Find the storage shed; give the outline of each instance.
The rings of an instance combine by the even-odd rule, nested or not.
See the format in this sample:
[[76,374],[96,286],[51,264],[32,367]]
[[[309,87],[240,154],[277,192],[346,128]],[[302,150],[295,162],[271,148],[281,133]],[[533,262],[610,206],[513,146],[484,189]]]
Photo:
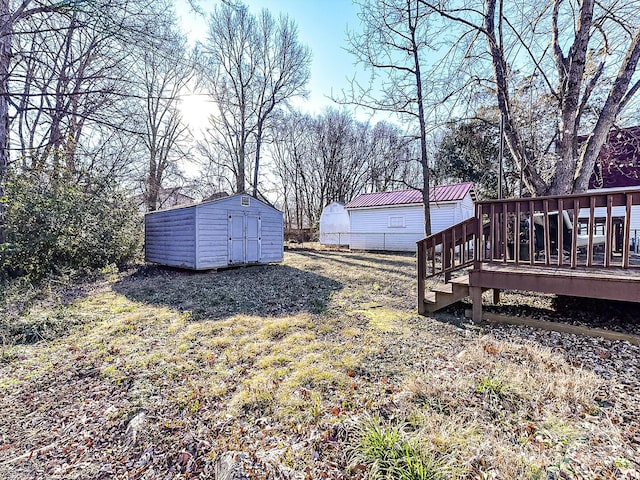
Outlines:
[[338,202],[333,202],[325,207],[322,212],[320,218],[320,243],[324,245],[349,246],[349,242],[350,222],[349,213],[346,209],[344,203]]
[[279,262],[283,261],[283,216],[281,212],[261,201],[246,194],[239,194],[194,205],[152,212],[145,215],[145,260],[149,262],[197,270],[221,268],[230,266]]
[[[347,204],[346,208],[350,215],[350,249],[361,250],[416,251],[416,241],[424,238],[424,217],[421,190],[403,190],[399,191],[361,194]],[[473,190],[473,183],[467,182],[458,184],[436,186],[430,190],[430,203],[432,232],[436,233],[474,215]]]

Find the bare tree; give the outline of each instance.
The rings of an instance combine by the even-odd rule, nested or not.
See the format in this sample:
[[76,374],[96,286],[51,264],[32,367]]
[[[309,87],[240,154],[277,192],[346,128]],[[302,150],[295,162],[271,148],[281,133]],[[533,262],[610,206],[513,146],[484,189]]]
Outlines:
[[[612,126],[640,88],[640,81],[635,74],[640,54],[640,17],[636,14],[640,3],[636,1],[629,2],[582,0],[549,0],[544,3],[529,1],[516,4],[500,0],[468,1],[463,2],[418,0],[426,7],[437,13],[453,27],[458,27],[457,38],[472,38],[461,60],[464,65],[471,56],[477,62],[483,59],[481,50],[488,52],[492,70],[491,86],[504,121],[504,137],[510,152],[522,171],[525,183],[531,194],[564,194],[586,190],[600,151]],[[538,76],[545,87],[544,95],[555,107],[556,131],[553,139],[554,173],[547,181],[541,173],[538,160],[524,144],[525,132],[518,125],[517,105],[513,85],[515,74],[528,77]],[[486,47],[480,49],[477,38],[484,38]]]
[[425,79],[423,72],[424,55],[432,50],[429,43],[427,17],[428,9],[418,0],[364,0],[359,3],[363,33],[349,33],[349,49],[359,64],[372,72],[372,81],[364,86],[355,83],[348,101],[380,111],[392,112],[409,118],[417,123],[417,136],[420,146],[419,161],[422,168],[422,186],[424,213],[424,231],[426,236],[431,233],[431,224],[429,202],[429,162],[427,142],[426,105],[424,91]]
[[406,186],[417,175],[412,166],[417,165],[411,158],[406,139],[399,129],[383,122],[373,126],[357,121],[347,112],[328,108],[323,114],[313,117],[294,112],[288,115],[278,117],[275,139],[271,146],[270,152],[274,162],[274,173],[279,181],[281,200],[287,224],[299,227],[308,226],[317,226],[323,207],[334,201],[347,202],[360,193],[375,191],[398,185]]
[[248,11],[248,7],[240,3],[229,2],[216,9],[211,16],[209,24],[209,38],[205,48],[211,95],[219,110],[210,119],[211,131],[220,147],[225,149],[231,161],[229,169],[234,175],[236,192],[246,191],[246,179],[249,172],[247,158],[253,152],[253,194],[258,195],[258,182],[262,144],[269,119],[277,108],[284,105],[291,98],[305,93],[304,89],[309,77],[310,50],[298,42],[296,24],[286,16],[279,17],[277,21],[264,9],[257,18]]
[[370,131],[371,144],[368,156],[368,184],[365,190],[371,192],[375,192],[401,188],[416,188],[416,179],[420,178],[420,171],[415,168],[419,165],[413,160],[416,156],[413,152],[415,144],[411,139],[407,139],[399,127],[387,122],[378,122]]
[[[131,143],[120,134],[124,132],[136,135],[139,128],[131,121],[127,105],[135,90],[132,86],[131,69],[132,52],[138,49],[152,49],[162,42],[157,32],[163,23],[167,4],[163,2],[150,3],[139,0],[98,0],[94,2],[58,2],[50,0],[23,0],[12,4],[0,0],[0,117],[0,243],[6,240],[4,218],[4,186],[7,170],[13,161],[21,159],[19,168],[29,168],[51,162],[47,167],[59,168],[81,177],[99,171],[103,174],[117,171],[122,174],[127,168],[121,154],[115,148],[127,148],[131,153]],[[9,155],[10,149],[15,149],[16,154]]]
[[253,195],[258,196],[260,158],[263,139],[267,123],[276,108],[285,104],[288,99],[305,93],[304,89],[310,77],[309,67],[311,59],[310,50],[298,42],[297,27],[294,21],[285,16],[281,16],[276,23],[267,10],[263,10],[259,16],[258,28],[261,45],[259,53],[257,73],[259,81],[257,85],[258,93],[255,104],[255,154],[253,182]]
[[281,189],[281,198],[286,226],[300,228],[311,225],[313,219],[309,217],[308,212],[312,210],[313,198],[309,195],[311,178],[317,174],[307,166],[307,162],[310,158],[314,147],[310,138],[313,127],[313,117],[293,111],[291,114],[279,116],[274,134],[275,140],[270,146],[270,151],[273,162],[274,173],[279,182]]
[[128,67],[127,55],[118,43],[109,37],[87,13],[74,10],[65,15],[50,15],[45,18],[33,17],[24,21],[22,28],[32,30],[29,35],[18,35],[15,40],[16,52],[11,82],[12,100],[16,113],[12,123],[16,136],[15,146],[22,152],[22,166],[34,168],[51,161],[55,170],[60,164],[70,172],[74,173],[80,170],[78,148],[84,143],[82,138],[87,126],[93,129],[96,123],[117,117],[116,105],[130,89],[125,86],[125,72]]
[[141,59],[142,67],[140,74],[141,96],[145,102],[142,121],[145,127],[143,139],[147,157],[147,166],[145,176],[145,201],[148,211],[155,211],[158,206],[159,196],[167,170],[171,168],[177,168],[177,163],[184,155],[184,143],[188,136],[188,128],[183,122],[179,106],[180,96],[185,90],[193,75],[194,71],[186,55],[185,40],[177,34],[169,32],[165,36],[168,40],[158,49],[144,52]]
[[61,3],[54,2],[47,4],[37,3],[31,0],[24,0],[20,2],[11,10],[9,0],[0,0],[0,246],[6,242],[5,216],[5,183],[10,160],[9,153],[10,146],[9,141],[10,120],[9,109],[9,83],[11,71],[12,42],[14,35],[15,25],[22,20],[41,13],[52,11],[60,7]]

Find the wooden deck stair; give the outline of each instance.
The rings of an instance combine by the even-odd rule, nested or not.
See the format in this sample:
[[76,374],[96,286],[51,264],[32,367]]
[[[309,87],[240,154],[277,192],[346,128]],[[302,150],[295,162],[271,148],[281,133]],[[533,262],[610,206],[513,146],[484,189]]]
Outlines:
[[450,279],[448,283],[440,283],[430,287],[428,292],[425,293],[424,306],[425,312],[432,313],[442,309],[459,301],[469,296],[469,275],[464,275]]

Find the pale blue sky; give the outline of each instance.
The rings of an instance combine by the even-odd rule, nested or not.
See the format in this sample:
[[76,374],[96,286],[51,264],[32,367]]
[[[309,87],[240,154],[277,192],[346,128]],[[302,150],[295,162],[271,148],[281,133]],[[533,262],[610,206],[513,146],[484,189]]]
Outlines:
[[[311,78],[307,88],[309,95],[307,100],[301,99],[293,102],[295,107],[308,113],[320,113],[326,106],[335,105],[328,97],[333,93],[337,97],[348,85],[348,80],[354,73],[353,57],[344,50],[346,29],[359,30],[358,7],[349,0],[244,0],[254,14],[266,7],[275,17],[281,13],[286,14],[296,22],[300,41],[312,50]],[[177,0],[177,10],[182,19],[182,27],[192,40],[205,41],[207,32],[206,20],[191,13],[186,0]],[[198,3],[204,12],[210,12],[220,1],[209,0]]]

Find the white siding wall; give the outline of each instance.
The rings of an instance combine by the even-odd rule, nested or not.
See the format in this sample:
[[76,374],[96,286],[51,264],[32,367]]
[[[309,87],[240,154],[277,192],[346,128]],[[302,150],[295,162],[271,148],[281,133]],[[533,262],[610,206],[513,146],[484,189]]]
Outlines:
[[635,252],[640,252],[640,206],[632,206],[631,213],[631,221],[630,230],[631,244]]
[[[640,251],[640,248],[635,247],[640,244],[640,206],[634,205],[631,210],[630,233],[631,243],[635,250]],[[637,190],[637,187],[619,187],[617,188],[593,190],[588,190],[589,193],[594,192],[604,194],[611,192],[616,192],[633,190]],[[622,206],[612,208],[612,216],[617,217],[624,217],[626,214],[626,207]],[[599,207],[594,209],[594,213],[595,217],[606,217],[606,207]],[[582,220],[588,220],[589,216],[589,208],[584,208],[580,210],[578,217]]]
[[262,224],[261,229],[261,263],[279,262],[283,261],[284,251],[284,236],[283,213],[262,204],[260,211]]
[[[444,203],[436,205],[430,204],[432,233],[436,233],[445,229],[462,220],[458,218],[460,214],[458,203]],[[415,251],[415,244],[414,249]]]
[[[640,206],[635,205],[631,209],[631,231],[635,229],[640,230]],[[626,206],[619,206],[617,207],[612,207],[612,217],[624,217],[626,214]],[[594,209],[594,216],[597,218],[602,218],[606,217],[607,207],[598,207]],[[588,208],[581,208],[578,217],[582,220],[588,220],[590,211]]]
[[468,192],[467,194],[458,204],[459,210],[460,208],[461,215],[459,219],[456,223],[463,221],[474,216],[475,216],[475,206],[471,196]]
[[[634,250],[636,250],[635,246],[640,244],[640,206],[634,205],[631,209],[630,237],[632,246],[634,246]],[[626,207],[622,206],[612,207],[612,217],[625,217],[626,213]],[[594,209],[594,217],[598,218],[602,218],[606,217],[607,207],[598,207]],[[581,208],[578,217],[584,222],[588,221],[590,212],[589,208]]]
[[165,265],[190,268],[195,268],[195,209],[191,207],[164,211],[159,211],[145,216],[145,257],[146,261]]
[[[409,206],[395,206],[372,208],[350,209],[351,223],[350,249],[360,250],[416,251],[416,241],[424,238],[424,217],[422,205],[413,205]],[[432,232],[436,233],[462,220],[456,220],[462,213],[456,203],[431,204],[431,216]],[[391,227],[390,224],[394,221],[389,218],[403,218],[403,227]]]

